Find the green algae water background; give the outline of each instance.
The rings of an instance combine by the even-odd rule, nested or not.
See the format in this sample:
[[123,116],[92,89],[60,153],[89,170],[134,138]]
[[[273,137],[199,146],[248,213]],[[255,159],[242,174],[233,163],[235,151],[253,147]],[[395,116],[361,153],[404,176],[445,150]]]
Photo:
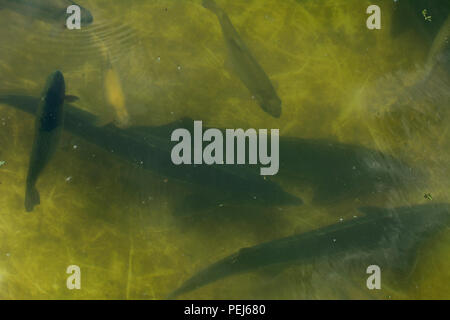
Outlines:
[[[334,0],[217,0],[273,84],[282,102],[282,115],[277,119],[264,112],[228,64],[226,48],[218,18],[197,1],[167,0],[85,0],[78,3],[91,11],[95,22],[78,30],[68,30],[61,24],[28,17],[7,9],[0,9],[0,93],[39,96],[49,74],[57,68],[64,73],[67,93],[80,97],[73,105],[98,116],[101,122],[116,121],[115,114],[126,109],[131,127],[163,125],[185,117],[203,121],[205,126],[217,128],[278,128],[281,136],[308,139],[324,139],[379,150],[421,170],[423,178],[403,187],[375,194],[361,194],[354,189],[327,202],[314,201],[314,188],[299,177],[295,163],[271,178],[285,190],[304,200],[301,206],[224,206],[220,203],[204,211],[185,206],[182,200],[200,187],[148,171],[67,132],[63,133],[60,146],[38,182],[42,203],[30,213],[25,212],[23,203],[26,177],[34,133],[34,117],[0,103],[0,251],[0,299],[163,299],[196,272],[242,248],[322,227],[361,215],[356,209],[363,205],[390,207],[437,202],[450,202],[449,61],[433,69],[426,81],[424,71],[433,41],[450,13],[446,1]],[[382,290],[367,290],[365,266],[353,269],[338,261],[319,261],[264,268],[222,279],[181,296],[193,299],[450,299],[450,231],[448,227],[422,244],[406,281],[396,281],[404,276],[389,269],[383,275]],[[104,74],[112,65],[119,81],[113,95],[120,89],[124,103],[115,107],[108,104]],[[366,8],[373,3],[382,9],[382,29],[368,30]],[[68,265],[78,265],[81,269],[81,290],[67,290]],[[420,16],[424,8],[431,17],[431,22]]]

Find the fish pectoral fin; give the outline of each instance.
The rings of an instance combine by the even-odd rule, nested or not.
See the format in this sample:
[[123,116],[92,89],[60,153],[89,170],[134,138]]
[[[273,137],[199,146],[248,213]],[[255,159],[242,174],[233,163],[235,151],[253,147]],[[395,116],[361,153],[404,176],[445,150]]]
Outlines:
[[64,99],[67,102],[71,103],[79,100],[79,97],[72,95],[66,95]]

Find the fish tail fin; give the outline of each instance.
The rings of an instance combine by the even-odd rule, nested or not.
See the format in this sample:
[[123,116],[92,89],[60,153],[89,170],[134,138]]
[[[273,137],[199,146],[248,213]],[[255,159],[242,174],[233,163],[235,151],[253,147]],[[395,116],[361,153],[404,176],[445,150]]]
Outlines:
[[207,9],[211,11],[216,14],[219,12],[220,8],[219,8],[214,0],[202,0],[202,6]]
[[28,186],[26,191],[25,200],[25,207],[27,212],[31,212],[36,205],[40,204],[40,196],[38,191],[35,186]]

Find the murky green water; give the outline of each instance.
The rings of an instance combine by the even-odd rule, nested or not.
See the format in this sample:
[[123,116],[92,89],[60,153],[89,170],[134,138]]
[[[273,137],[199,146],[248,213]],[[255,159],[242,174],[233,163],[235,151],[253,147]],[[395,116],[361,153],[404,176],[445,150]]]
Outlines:
[[[281,137],[320,139],[378,150],[421,172],[420,178],[380,189],[376,181],[348,180],[354,185],[334,184],[326,178],[345,167],[331,155],[322,162],[303,166],[304,149],[292,147],[288,150],[280,150],[280,171],[276,176],[267,178],[305,202],[298,206],[215,203],[212,207],[199,209],[186,205],[184,199],[192,193],[202,193],[207,204],[210,188],[177,179],[126,161],[80,137],[64,131],[58,150],[37,183],[42,203],[28,214],[23,207],[25,182],[34,134],[34,116],[0,103],[0,160],[5,162],[0,168],[0,299],[162,299],[198,271],[244,247],[316,229],[361,215],[357,208],[366,205],[391,207],[450,202],[449,64],[448,38],[440,52],[441,58],[427,77],[425,73],[430,50],[450,11],[445,1],[277,0],[216,1],[227,14],[243,40],[272,82],[282,102],[282,117],[275,118],[264,112],[227,63],[227,49],[217,17],[201,6],[201,1],[145,0],[112,1],[91,0],[78,2],[92,12],[94,23],[79,30],[68,30],[61,24],[28,17],[7,9],[0,10],[0,94],[22,94],[39,97],[48,74],[57,69],[63,72],[68,93],[81,98],[73,105],[98,116],[102,125],[112,121],[123,127],[164,125],[185,117],[203,121],[204,126],[219,128],[279,128]],[[367,290],[365,264],[349,269],[341,258],[326,257],[313,261],[259,269],[222,279],[181,296],[190,299],[450,299],[450,230],[446,226],[442,231],[424,238],[407,276],[392,269],[383,270],[382,290]],[[368,30],[366,9],[371,3],[381,6],[382,30]],[[70,264],[81,267],[81,290],[68,290],[66,269]],[[359,254],[352,251],[345,254],[360,262]],[[108,70],[113,70],[112,80],[106,81]],[[423,8],[432,18],[421,17]],[[114,108],[109,101],[123,101]],[[366,179],[380,179],[369,172]],[[130,123],[122,123],[124,111]],[[213,190],[214,196],[227,191]]]

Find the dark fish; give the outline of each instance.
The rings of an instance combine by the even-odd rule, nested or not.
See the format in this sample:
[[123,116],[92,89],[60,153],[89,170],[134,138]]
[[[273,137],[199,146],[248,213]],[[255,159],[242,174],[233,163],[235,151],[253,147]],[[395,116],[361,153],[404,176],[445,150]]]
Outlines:
[[424,183],[426,176],[420,170],[411,167],[394,157],[373,149],[351,144],[346,144],[324,139],[306,139],[285,137],[280,139],[280,175],[302,185],[313,189],[314,193],[313,201],[317,204],[326,204],[349,199],[356,199],[366,195],[385,194],[392,190],[407,187],[418,186]]
[[234,70],[241,80],[258,102],[262,109],[274,117],[278,118],[281,114],[281,101],[276,92],[270,80],[260,65],[253,57],[251,53],[232,24],[226,13],[212,0],[203,0],[203,6],[211,11],[217,16],[220,23],[225,41],[227,45],[230,60]]
[[[326,204],[347,199],[359,198],[366,195],[383,194],[398,188],[421,185],[426,178],[423,173],[392,156],[365,147],[326,140],[293,138],[280,136],[280,166],[279,175],[305,187],[314,188],[314,203]],[[122,130],[112,125],[98,128],[94,125],[96,116],[69,106],[66,110],[66,129],[116,154],[135,164],[143,163],[143,168],[171,177],[200,185],[217,187],[223,194],[222,200],[231,201],[279,205],[301,203],[284,192],[273,182],[264,179],[246,166],[199,166],[195,168],[188,166],[178,167],[172,165],[170,158],[170,146],[168,142],[171,132],[177,128],[186,128],[193,134],[193,120],[185,119],[161,127],[134,127]],[[33,112],[36,98],[22,96],[0,96],[0,101],[28,112]],[[200,198],[194,196],[189,198],[192,208],[196,204],[204,204],[208,197],[201,196]],[[211,198],[211,202],[218,204],[218,199]],[[158,163],[156,159],[162,159]]]
[[[139,167],[167,177],[204,187],[206,191],[211,189],[219,191],[221,200],[242,203],[248,203],[258,205],[298,205],[302,203],[300,199],[286,192],[276,183],[259,175],[259,168],[247,166],[204,165],[196,166],[192,165],[178,166],[173,164],[171,158],[172,147],[170,141],[171,132],[177,128],[186,128],[193,127],[192,120],[183,120],[160,127],[133,127],[121,129],[112,124],[101,127],[96,126],[97,121],[96,117],[88,112],[76,108],[70,105],[65,106],[64,128],[68,131]],[[26,112],[34,114],[36,110],[39,100],[33,97],[10,95],[0,96],[0,103],[8,104]],[[208,196],[202,195],[202,201],[208,200]],[[216,200],[215,205],[221,203]]]
[[61,132],[63,125],[63,108],[65,96],[65,84],[63,75],[60,71],[56,71],[48,77],[47,82],[37,109],[35,125],[35,136],[30,159],[26,184],[25,207],[28,212],[32,211],[35,205],[40,204],[40,197],[35,185],[40,175],[53,155],[59,142]]
[[[189,279],[177,289],[170,294],[167,298],[173,298],[229,276],[253,271],[259,268],[271,265],[281,265],[296,262],[308,262],[320,257],[331,258],[338,258],[342,255],[360,253],[371,256],[371,262],[381,267],[390,266],[394,269],[405,270],[413,265],[418,247],[426,238],[447,227],[450,223],[450,204],[429,204],[409,207],[403,207],[392,209],[385,209],[374,207],[365,207],[359,209],[365,216],[304,233],[264,243],[248,248],[244,248],[204,269]],[[382,255],[377,255],[374,251],[382,251]]]
[[[328,204],[349,199],[353,200],[358,199],[362,201],[362,197],[387,194],[391,191],[404,188],[421,187],[426,181],[426,174],[391,155],[359,145],[344,143],[326,139],[308,139],[279,136],[279,158],[280,162],[278,175],[283,179],[290,181],[298,186],[310,188],[314,191],[313,203],[318,204]],[[182,126],[193,134],[193,120],[184,119]],[[168,133],[160,133],[164,136]],[[225,130],[221,129],[224,135]]]
[[65,23],[67,16],[67,8],[71,5],[78,5],[81,10],[81,25],[84,26],[91,24],[93,21],[93,17],[90,11],[70,0],[0,0],[0,9],[9,9],[25,16],[51,22],[60,22]]

